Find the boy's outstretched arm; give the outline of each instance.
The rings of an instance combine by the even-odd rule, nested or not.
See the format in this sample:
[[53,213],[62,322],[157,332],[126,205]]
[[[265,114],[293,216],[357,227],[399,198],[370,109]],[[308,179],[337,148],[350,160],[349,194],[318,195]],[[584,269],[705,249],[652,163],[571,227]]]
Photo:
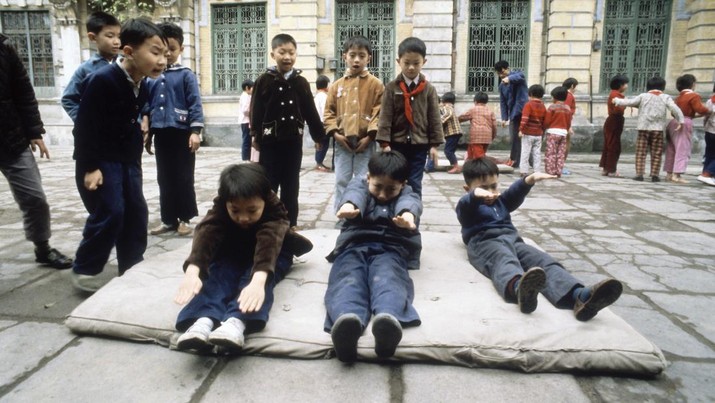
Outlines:
[[239,305],[239,308],[242,313],[251,313],[256,312],[261,309],[265,299],[265,286],[269,273],[264,271],[257,271],[253,273],[251,281],[240,293],[237,301]]
[[360,213],[360,211],[353,203],[347,202],[341,206],[336,215],[338,219],[351,219],[356,218]]
[[552,175],[545,173],[540,172],[536,172],[529,175],[525,178],[525,181],[528,185],[533,186],[536,182],[547,179],[553,179],[558,177],[556,175]]
[[189,264],[186,270],[181,284],[173,302],[183,305],[187,303],[199,293],[203,285],[199,275],[200,271],[199,267],[193,264]]

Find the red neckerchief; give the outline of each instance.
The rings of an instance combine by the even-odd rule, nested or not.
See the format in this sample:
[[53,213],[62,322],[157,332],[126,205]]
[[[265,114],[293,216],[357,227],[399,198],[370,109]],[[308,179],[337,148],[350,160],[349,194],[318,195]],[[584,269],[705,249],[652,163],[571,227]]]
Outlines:
[[407,120],[409,121],[412,127],[414,127],[414,123],[413,118],[411,102],[411,97],[417,95],[423,91],[426,85],[426,80],[421,80],[413,91],[409,93],[406,83],[400,80],[399,85],[403,92],[405,112]]

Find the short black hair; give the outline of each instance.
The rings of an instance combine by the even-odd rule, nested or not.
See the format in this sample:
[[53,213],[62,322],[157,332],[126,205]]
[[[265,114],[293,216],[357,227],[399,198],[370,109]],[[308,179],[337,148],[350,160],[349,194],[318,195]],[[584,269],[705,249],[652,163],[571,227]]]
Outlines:
[[487,93],[483,92],[479,91],[481,92],[477,92],[474,96],[474,102],[481,104],[485,104],[489,102],[489,97]]
[[647,81],[646,88],[647,91],[654,90],[664,91],[666,86],[666,81],[662,77],[656,76],[651,78]]
[[577,79],[572,77],[568,77],[563,83],[562,86],[566,88],[567,90],[572,88],[573,87],[578,85],[579,83]]
[[616,90],[620,89],[623,85],[628,83],[629,79],[624,75],[618,74],[620,75],[616,75],[611,79],[610,83],[610,87],[612,90]]
[[244,91],[248,88],[253,88],[255,84],[253,80],[249,79],[246,79],[242,82],[241,87],[243,91],[244,89]]
[[562,86],[561,86],[553,88],[550,94],[554,100],[562,101],[565,101],[567,97],[567,92],[568,92],[566,88]]
[[355,35],[346,40],[343,46],[343,53],[347,53],[351,48],[365,49],[367,51],[368,55],[372,55],[372,47],[370,41],[365,37],[361,35]]
[[246,163],[244,164],[232,164],[225,168],[220,174],[218,194],[221,201],[226,202],[237,199],[246,199],[258,197],[266,201],[272,190],[271,184],[263,167],[256,163]]
[[297,49],[297,44],[295,40],[291,35],[283,33],[274,36],[271,41],[271,49],[275,49],[280,46],[285,44],[290,43]]
[[505,69],[507,69],[509,68],[509,64],[508,62],[504,60],[500,60],[494,64],[494,70],[498,72],[500,72]]
[[406,53],[411,52],[420,54],[424,59],[426,56],[426,46],[423,40],[416,37],[409,37],[400,42],[398,49],[398,57],[402,57]]
[[462,173],[467,186],[476,179],[481,179],[483,180],[491,176],[499,176],[499,169],[494,161],[488,157],[482,157],[480,158],[467,160],[462,167]]
[[108,13],[101,11],[95,11],[89,15],[86,24],[86,28],[88,33],[90,32],[95,34],[99,34],[105,27],[110,26],[117,26],[121,27],[119,20],[114,16]]
[[121,47],[129,46],[136,47],[141,45],[148,39],[157,36],[166,44],[166,37],[160,28],[148,19],[144,17],[140,17],[138,18],[131,18],[125,21],[120,32]]
[[180,46],[183,46],[184,37],[182,28],[175,24],[168,22],[158,23],[157,25],[164,34],[167,39],[171,38],[176,40]]
[[676,83],[676,87],[678,91],[682,91],[686,89],[692,89],[697,80],[695,76],[691,74],[685,74],[677,78]]
[[324,75],[321,75],[317,77],[316,82],[316,88],[319,89],[324,89],[328,88],[330,81],[328,77]]
[[396,181],[403,182],[407,181],[410,171],[406,158],[399,152],[393,150],[389,151],[375,153],[370,159],[368,163],[368,171],[369,175],[374,177],[381,176],[386,176]]
[[450,91],[451,92],[447,92],[442,95],[441,100],[444,103],[450,103],[454,104],[456,101],[456,97],[455,93]]
[[528,95],[534,98],[538,98],[539,99],[543,98],[545,91],[544,87],[538,84],[537,84],[530,86],[528,89]]

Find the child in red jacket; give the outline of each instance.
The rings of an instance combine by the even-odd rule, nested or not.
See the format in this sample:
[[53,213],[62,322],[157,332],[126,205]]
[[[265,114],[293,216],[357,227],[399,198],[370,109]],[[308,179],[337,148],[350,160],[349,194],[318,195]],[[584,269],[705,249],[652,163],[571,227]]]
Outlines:
[[572,114],[569,106],[564,103],[567,96],[567,90],[563,87],[556,87],[551,92],[554,103],[548,108],[544,122],[544,126],[546,130],[547,144],[545,155],[545,165],[546,173],[561,177],[562,171],[564,166],[566,153],[567,135],[571,127]]
[[520,168],[521,176],[524,177],[529,174],[529,166],[530,154],[533,165],[534,172],[541,172],[541,151],[542,139],[544,132],[544,121],[546,114],[546,109],[542,100],[545,91],[543,86],[537,84],[530,87],[528,91],[529,97],[529,101],[524,107],[519,128],[519,136],[521,139],[521,164]]

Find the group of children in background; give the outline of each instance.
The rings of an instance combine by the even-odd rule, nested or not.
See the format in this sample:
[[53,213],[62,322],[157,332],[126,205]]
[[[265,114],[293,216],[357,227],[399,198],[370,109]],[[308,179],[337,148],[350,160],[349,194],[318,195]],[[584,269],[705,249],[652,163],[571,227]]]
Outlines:
[[[463,173],[467,194],[458,202],[457,213],[470,263],[493,282],[504,301],[517,303],[522,313],[534,312],[540,291],[557,307],[572,309],[578,321],[589,320],[621,295],[622,284],[610,278],[586,288],[550,256],[522,242],[509,214],[520,206],[536,182],[562,176],[574,109],[572,92],[578,82],[569,80],[551,92],[554,102],[547,109],[543,103],[544,89],[541,85],[526,86],[523,73],[511,71],[504,60],[494,65],[501,80],[503,122],[508,123],[519,150],[512,149],[510,163],[523,175],[503,193],[498,192],[498,167],[485,153],[496,134],[496,119],[485,93],[476,93],[473,108],[458,117],[454,111],[455,93],[443,94],[441,105],[436,90],[421,72],[426,60],[426,45],[414,36],[399,43],[397,62],[402,72],[386,86],[367,70],[373,53],[370,41],[361,35],[348,39],[343,46],[346,73],[331,86],[321,80],[316,97],[296,67],[297,44],[290,35],[280,34],[272,38],[270,57],[276,62],[254,82],[247,80],[242,85],[240,120],[243,138],[242,161],[251,160],[251,148],[258,152],[258,164],[231,165],[222,171],[213,207],[195,228],[191,254],[182,267],[186,273],[174,301],[186,305],[177,318],[178,348],[199,350],[216,346],[233,350],[243,347],[244,333],[264,328],[273,300],[273,288],[289,271],[294,258],[312,250],[310,241],[296,233],[302,142],[306,124],[317,148],[316,165],[321,170],[329,136],[335,142],[335,212],[343,224],[335,246],[327,259],[333,263],[325,296],[325,331],[330,333],[338,359],[348,362],[356,360],[358,340],[371,319],[377,357],[392,357],[401,339],[403,327],[420,325],[421,320],[413,306],[414,288],[408,269],[418,269],[422,245],[419,231],[423,171],[429,152],[444,142],[451,173]],[[95,292],[94,278],[102,270],[115,246],[120,274],[142,260],[147,242],[148,211],[142,190],[141,153],[155,145],[161,209],[161,224],[149,232],[191,234],[189,221],[197,215],[193,171],[203,125],[201,102],[194,73],[176,63],[182,50],[183,34],[175,24],[155,24],[141,18],[129,20],[122,25],[106,13],[93,13],[87,25],[91,40],[97,43],[98,54],[77,70],[61,102],[74,121],[77,188],[89,214],[71,274],[75,287]],[[628,80],[619,75],[611,82],[608,145],[601,162],[606,175],[615,176],[622,128],[622,105],[641,107],[636,172],[642,181],[646,147],[653,147],[652,180],[657,180],[660,156],[656,123],[667,106],[680,122],[669,132],[674,144],[672,159],[665,158],[670,181],[682,182],[684,147],[693,127],[678,112],[684,108],[689,119],[704,111],[691,94],[695,79],[679,81],[681,108],[663,95],[664,81],[651,79],[648,93],[630,100],[622,99]],[[466,162],[461,168],[455,154],[461,121],[470,121]],[[710,151],[704,178],[712,178],[715,159]],[[541,142],[546,135],[545,173],[541,173]],[[715,131],[708,132],[710,147]]]

